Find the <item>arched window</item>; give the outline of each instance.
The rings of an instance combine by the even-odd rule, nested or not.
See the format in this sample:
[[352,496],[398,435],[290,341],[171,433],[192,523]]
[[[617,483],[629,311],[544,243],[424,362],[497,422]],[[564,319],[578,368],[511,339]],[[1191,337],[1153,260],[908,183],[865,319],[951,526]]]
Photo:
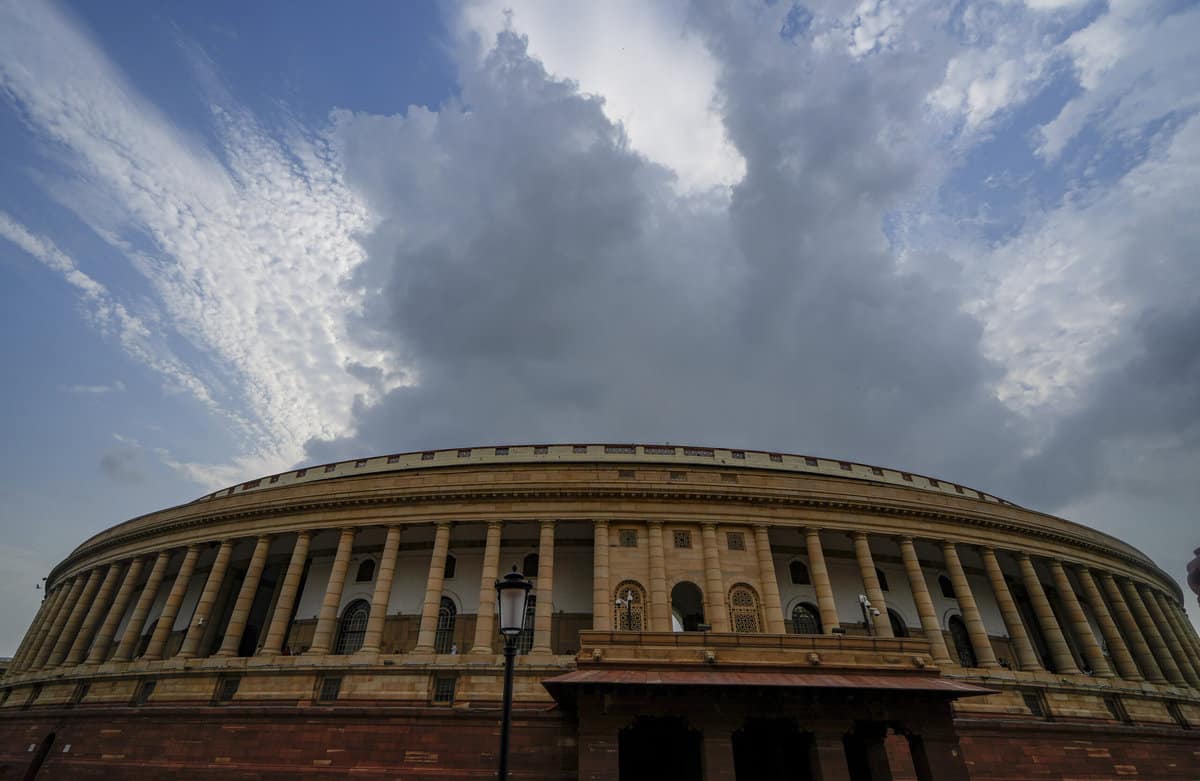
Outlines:
[[811,585],[811,580],[808,568],[804,563],[798,560],[793,560],[789,565],[791,583],[798,585]]
[[887,612],[894,637],[901,638],[910,636],[908,629],[899,613],[893,609],[889,608]]
[[635,581],[628,580],[620,583],[614,591],[613,605],[614,609],[614,619],[613,626],[619,631],[645,631],[645,593],[640,584]]
[[745,584],[737,584],[729,592],[730,621],[734,632],[741,633],[762,633],[762,622],[758,596],[752,587]]
[[516,653],[521,654],[527,654],[532,647],[535,622],[536,606],[536,596],[531,595],[526,598],[526,605],[522,628],[515,641]]
[[969,668],[977,667],[977,662],[967,629],[961,617],[956,615],[949,618],[948,626],[958,659],[961,666]]
[[811,604],[800,603],[793,608],[791,616],[791,625],[793,633],[798,634],[818,635],[822,633],[822,628],[817,608]]
[[339,625],[337,638],[334,649],[334,654],[350,654],[360,650],[363,644],[370,610],[369,602],[360,599],[350,603],[343,612]]
[[376,565],[374,559],[366,559],[359,564],[355,579],[356,582],[371,582],[374,578]]
[[522,568],[525,578],[534,578],[538,576],[539,562],[539,555],[536,553],[531,553],[524,557]]
[[436,653],[447,654],[451,652],[453,642],[457,611],[455,603],[447,597],[442,597],[440,605],[434,646]]
[[886,592],[890,590],[886,575],[881,570],[876,567],[875,573],[882,591]]
[[948,576],[944,574],[938,576],[938,583],[942,596],[949,599],[955,599],[956,597],[952,582]]
[[705,622],[703,594],[700,589],[695,583],[688,581],[681,581],[673,586],[670,594],[673,619],[673,631],[696,631]]
[[443,575],[444,579],[452,579],[455,577],[456,565],[456,557],[452,554],[447,554],[445,562]]

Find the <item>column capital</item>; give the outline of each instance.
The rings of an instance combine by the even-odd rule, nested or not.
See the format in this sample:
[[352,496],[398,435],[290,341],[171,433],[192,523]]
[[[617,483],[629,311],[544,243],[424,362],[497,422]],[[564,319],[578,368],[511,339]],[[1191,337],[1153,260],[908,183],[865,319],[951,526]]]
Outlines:
[[847,533],[850,538],[856,541],[862,539],[867,539],[867,532],[860,530],[854,530]]
[[714,521],[702,521],[701,526],[702,530],[715,530],[718,524]]
[[498,529],[502,529],[504,524],[504,520],[491,520],[486,523],[486,528],[489,530],[496,528]]
[[554,528],[557,522],[557,519],[540,519],[538,522],[540,527],[547,527]]
[[911,544],[915,544],[915,539],[912,535],[906,534],[901,535],[896,535],[894,538],[897,542]]
[[651,520],[646,521],[647,525],[651,527],[660,527],[664,526],[664,521],[657,519]]

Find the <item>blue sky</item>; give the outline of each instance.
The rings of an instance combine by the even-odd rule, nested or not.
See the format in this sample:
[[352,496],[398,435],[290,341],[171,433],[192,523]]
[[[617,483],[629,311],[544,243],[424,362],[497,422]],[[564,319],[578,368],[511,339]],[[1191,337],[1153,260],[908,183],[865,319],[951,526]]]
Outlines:
[[0,295],[5,321],[0,523],[6,533],[0,564],[0,653],[12,652],[41,595],[33,586],[79,541],[110,524],[301,462],[498,441],[695,441],[842,457],[937,474],[1122,536],[1182,579],[1200,504],[1200,271],[1195,264],[1200,188],[1200,8],[1185,2],[1076,1],[791,3],[533,3],[481,0],[460,4],[97,4],[0,2]]

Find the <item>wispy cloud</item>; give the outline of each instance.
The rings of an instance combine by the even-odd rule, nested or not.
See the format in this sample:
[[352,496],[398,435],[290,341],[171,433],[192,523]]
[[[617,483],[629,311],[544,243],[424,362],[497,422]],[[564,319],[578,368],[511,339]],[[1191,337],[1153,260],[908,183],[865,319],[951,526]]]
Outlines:
[[110,384],[83,384],[61,385],[57,387],[60,392],[79,394],[92,394],[99,395],[125,391],[126,387],[122,381],[118,380]]

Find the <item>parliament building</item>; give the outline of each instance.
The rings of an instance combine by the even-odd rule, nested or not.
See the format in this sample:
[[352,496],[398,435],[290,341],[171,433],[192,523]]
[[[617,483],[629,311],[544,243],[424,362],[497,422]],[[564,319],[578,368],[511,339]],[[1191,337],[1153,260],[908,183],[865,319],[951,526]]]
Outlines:
[[662,445],[569,444],[462,448],[363,458],[262,477],[109,528],[82,543],[49,573],[44,600],[0,684],[0,777],[51,779],[495,779],[504,668],[496,622],[496,579],[516,566],[533,584],[516,655],[510,778],[562,781],[714,780],[919,781],[1200,778],[1200,647],[1175,580],[1125,541],[965,486],[891,468],[783,453]]

